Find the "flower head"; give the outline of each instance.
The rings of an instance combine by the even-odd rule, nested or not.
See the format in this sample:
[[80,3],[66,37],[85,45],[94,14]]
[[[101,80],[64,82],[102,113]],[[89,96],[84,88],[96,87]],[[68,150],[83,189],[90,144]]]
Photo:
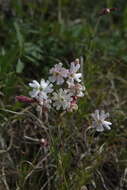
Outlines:
[[81,79],[79,79],[83,76],[82,75],[81,73],[77,73],[78,69],[79,71],[80,65],[79,63],[76,59],[76,61],[71,63],[71,65],[68,75],[68,82],[73,83],[74,81],[79,82],[81,82]]
[[33,88],[33,90],[29,92],[29,95],[33,98],[39,99],[38,98],[40,97],[46,99],[47,99],[47,94],[52,92],[54,90],[52,89],[53,85],[48,81],[46,81],[43,79],[42,78],[40,84],[35,80],[34,79],[32,83],[29,83],[29,86]]
[[53,75],[49,77],[49,79],[51,82],[55,82],[59,85],[64,83],[64,78],[66,78],[68,73],[68,70],[62,67],[63,64],[61,63],[57,64],[56,63],[55,68],[54,66],[51,70],[50,68],[50,74],[51,74]]
[[53,98],[52,96],[53,102],[54,100],[53,106],[56,107],[57,110],[61,110],[59,109],[62,108],[64,110],[68,109],[70,106],[72,99],[72,94],[68,93],[68,91],[67,90],[63,90],[61,87],[57,93],[55,91],[53,94]]
[[109,118],[109,113],[105,113],[104,110],[100,111],[99,110],[95,110],[95,113],[92,113],[91,115],[94,120],[93,123],[93,127],[97,129],[95,130],[99,132],[105,131],[103,130],[106,129],[110,130],[111,129],[110,125],[112,125],[112,123],[105,120],[108,116]]

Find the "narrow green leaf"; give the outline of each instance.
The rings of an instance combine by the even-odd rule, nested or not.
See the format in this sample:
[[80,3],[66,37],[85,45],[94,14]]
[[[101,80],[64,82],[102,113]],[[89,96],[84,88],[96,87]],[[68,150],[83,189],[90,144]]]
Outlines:
[[20,28],[17,22],[15,22],[14,25],[16,32],[16,36],[19,44],[20,52],[22,52],[24,44],[23,34],[22,36],[20,29]]
[[16,72],[18,73],[22,73],[22,72],[24,68],[24,64],[19,58],[16,66]]

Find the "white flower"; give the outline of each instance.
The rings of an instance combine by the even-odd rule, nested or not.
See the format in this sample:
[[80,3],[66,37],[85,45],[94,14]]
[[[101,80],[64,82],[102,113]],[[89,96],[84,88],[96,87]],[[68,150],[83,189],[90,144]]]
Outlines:
[[104,120],[108,117],[109,117],[109,113],[105,113],[104,110],[103,110],[99,112],[99,110],[95,110],[95,113],[92,113],[91,115],[94,120],[93,125],[94,128],[96,128],[96,131],[100,132],[104,131],[105,128],[109,130],[111,129],[110,126],[111,124],[112,126],[112,123]]
[[39,96],[41,98],[47,99],[47,94],[52,92],[53,91],[52,86],[53,88],[53,84],[52,84],[48,81],[46,81],[43,79],[42,78],[40,84],[35,80],[34,79],[32,83],[29,83],[29,86],[33,88],[33,90],[29,92],[29,95],[33,98],[37,98],[38,100]]
[[81,64],[74,62],[72,62],[71,65],[68,75],[68,82],[73,83],[74,81],[79,82],[81,82],[81,79],[79,79],[83,76],[82,75],[81,73],[77,73],[78,69],[79,71],[80,65]]
[[74,83],[67,82],[68,86],[68,91],[69,91],[74,95],[72,96],[83,97],[84,95],[83,91],[85,91],[85,86],[82,85],[78,83],[74,84]]
[[32,89],[33,87],[33,91],[30,91],[29,94],[31,97],[35,97],[38,96],[38,95],[40,91],[40,84],[35,80],[33,80],[31,84],[30,82],[29,85]]
[[70,106],[72,100],[71,96],[73,95],[67,92],[69,91],[65,90],[64,90],[60,88],[57,94],[55,91],[53,94],[52,100],[53,98],[54,103],[53,104],[54,108],[55,106],[57,110],[61,110],[59,109],[62,108],[64,110],[68,109]]
[[51,74],[53,75],[49,77],[49,79],[51,82],[55,82],[55,80],[58,85],[65,83],[64,82],[64,78],[66,78],[68,73],[68,70],[62,67],[63,64],[61,63],[57,64],[56,63],[55,68],[54,66],[51,70],[50,68],[50,74]]

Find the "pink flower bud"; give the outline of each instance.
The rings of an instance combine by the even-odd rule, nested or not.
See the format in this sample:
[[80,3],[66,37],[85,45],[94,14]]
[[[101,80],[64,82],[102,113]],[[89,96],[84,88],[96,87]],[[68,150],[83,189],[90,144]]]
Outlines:
[[44,145],[42,146],[47,146],[48,145],[48,141],[46,139],[42,138],[41,140],[40,138],[40,144]]
[[100,11],[99,16],[106,15],[114,11],[118,11],[120,9],[116,8],[104,8]]
[[76,104],[78,97],[76,96],[72,96],[72,99],[71,104]]
[[27,97],[25,96],[16,96],[16,100],[20,102],[31,103],[37,102],[36,101],[36,99]]

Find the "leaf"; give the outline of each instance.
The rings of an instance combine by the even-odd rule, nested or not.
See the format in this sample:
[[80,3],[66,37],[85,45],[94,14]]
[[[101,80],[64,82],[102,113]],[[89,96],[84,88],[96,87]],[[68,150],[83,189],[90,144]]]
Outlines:
[[23,34],[22,36],[20,29],[20,28],[18,24],[18,23],[15,22],[14,25],[16,32],[17,39],[19,44],[20,52],[22,52],[24,44]]
[[16,73],[22,73],[22,72],[24,68],[24,64],[19,58],[16,66]]
[[11,71],[12,71],[13,67],[13,63],[15,63],[17,59],[17,57],[16,59],[18,52],[18,50],[17,45],[16,47],[11,49],[7,51],[6,51],[5,55],[1,55],[0,58],[0,69],[1,75],[6,74]]

